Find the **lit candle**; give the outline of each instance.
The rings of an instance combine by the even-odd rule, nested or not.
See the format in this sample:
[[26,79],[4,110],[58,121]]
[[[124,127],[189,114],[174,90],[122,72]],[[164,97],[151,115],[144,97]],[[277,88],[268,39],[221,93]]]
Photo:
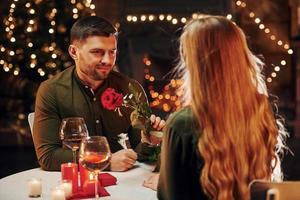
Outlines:
[[28,182],[28,187],[29,197],[40,197],[42,192],[42,188],[41,179],[33,178],[31,179],[29,179]]
[[[93,174],[94,173],[89,172],[89,178],[85,180],[82,186],[82,191],[83,191],[88,194],[94,194],[95,192],[95,178]],[[98,194],[100,191],[100,183],[98,180]]]
[[65,194],[64,190],[59,187],[54,188],[51,192],[51,200],[65,200]]
[[62,182],[60,186],[60,188],[64,190],[65,194],[66,199],[67,198],[71,196],[72,194],[72,184],[71,180],[62,180]]
[[78,165],[75,163],[63,163],[61,166],[61,174],[62,180],[71,180],[72,184],[72,192],[75,193],[78,191]]

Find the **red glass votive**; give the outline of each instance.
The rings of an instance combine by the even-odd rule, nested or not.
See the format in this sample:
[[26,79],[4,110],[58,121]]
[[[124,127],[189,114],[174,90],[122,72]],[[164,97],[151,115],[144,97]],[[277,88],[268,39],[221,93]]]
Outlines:
[[78,191],[78,165],[75,163],[64,163],[62,164],[61,165],[61,174],[62,180],[71,180],[72,182],[72,192],[74,193]]
[[[85,181],[82,186],[82,191],[85,193],[90,195],[91,194],[95,194],[95,180],[85,180]],[[101,190],[100,182],[98,180],[98,194],[100,194]]]
[[82,188],[85,181],[88,180],[89,180],[89,171],[80,164],[79,165],[80,180],[80,187]]
[[[82,191],[88,194],[93,194],[95,190],[95,179],[93,173],[89,171],[80,164],[79,163],[80,179],[80,184]],[[98,191],[100,191],[101,185],[99,180],[98,183]]]

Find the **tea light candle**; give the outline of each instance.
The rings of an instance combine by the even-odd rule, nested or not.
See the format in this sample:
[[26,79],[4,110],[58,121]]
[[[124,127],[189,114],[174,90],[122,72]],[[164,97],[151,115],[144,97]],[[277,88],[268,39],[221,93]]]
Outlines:
[[[82,186],[82,191],[83,191],[88,194],[94,194],[95,192],[95,180],[96,176],[95,178],[93,174],[94,173],[88,172],[89,174],[86,180],[84,180],[84,182]],[[100,182],[98,180],[98,194],[100,191],[101,185],[100,187]]]
[[42,186],[41,179],[33,178],[28,180],[28,187],[29,197],[40,197],[42,192]]
[[64,190],[59,187],[57,187],[53,189],[51,193],[51,200],[65,200],[65,194]]
[[62,180],[71,180],[72,184],[72,192],[75,193],[78,191],[78,165],[75,163],[63,163],[61,166],[61,176]]
[[62,180],[62,182],[60,186],[60,188],[64,190],[65,194],[66,199],[67,198],[71,196],[72,194],[72,184],[71,180]]

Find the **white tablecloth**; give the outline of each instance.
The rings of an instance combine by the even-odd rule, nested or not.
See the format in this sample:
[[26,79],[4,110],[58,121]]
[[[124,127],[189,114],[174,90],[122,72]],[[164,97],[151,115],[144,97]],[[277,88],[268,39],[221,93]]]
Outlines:
[[[0,179],[0,200],[39,200],[41,199],[46,200],[51,199],[50,196],[51,189],[58,186],[61,176],[60,172],[52,172],[44,171],[39,168],[29,170],[25,171],[8,176],[4,178]],[[137,162],[134,168],[126,172],[108,172],[117,178],[117,185],[106,187],[105,188],[110,194],[112,196],[102,197],[99,199],[103,200],[156,200],[156,192],[150,189],[146,188],[142,186],[143,181],[148,178],[152,175],[153,166],[152,166]],[[42,179],[42,196],[39,198],[29,198],[27,188],[27,180],[34,177]]]

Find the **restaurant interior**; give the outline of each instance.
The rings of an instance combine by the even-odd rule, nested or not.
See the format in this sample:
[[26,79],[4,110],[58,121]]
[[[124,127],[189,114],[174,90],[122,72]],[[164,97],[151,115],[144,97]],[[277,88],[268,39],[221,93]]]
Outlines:
[[[65,0],[9,0],[1,1],[0,12],[0,124],[0,178],[29,169],[39,167],[33,145],[32,136],[28,122],[28,114],[34,112],[35,98],[39,84],[65,69],[73,65],[67,50],[69,42],[69,31],[71,26],[78,17],[94,14],[108,19],[119,29],[118,47],[117,70],[139,81],[146,91],[151,108],[155,114],[165,119],[172,113],[180,109],[182,105],[176,92],[177,88],[181,86],[182,82],[170,73],[178,61],[178,38],[185,23],[191,18],[197,18],[200,13],[222,15],[232,20],[245,31],[250,49],[265,62],[264,73],[271,100],[276,102],[278,109],[278,113],[284,120],[285,125],[290,135],[286,142],[290,150],[284,157],[282,162],[285,180],[300,180],[300,47],[300,0],[279,0],[275,1],[259,0],[254,1],[246,0],[166,0],[162,1],[144,0],[109,0]],[[58,20],[50,27],[49,23],[55,14]],[[38,45],[29,46],[35,41]],[[27,23],[28,19],[32,19],[32,23]],[[9,34],[13,30],[14,38]],[[50,49],[55,47],[56,51]]]

